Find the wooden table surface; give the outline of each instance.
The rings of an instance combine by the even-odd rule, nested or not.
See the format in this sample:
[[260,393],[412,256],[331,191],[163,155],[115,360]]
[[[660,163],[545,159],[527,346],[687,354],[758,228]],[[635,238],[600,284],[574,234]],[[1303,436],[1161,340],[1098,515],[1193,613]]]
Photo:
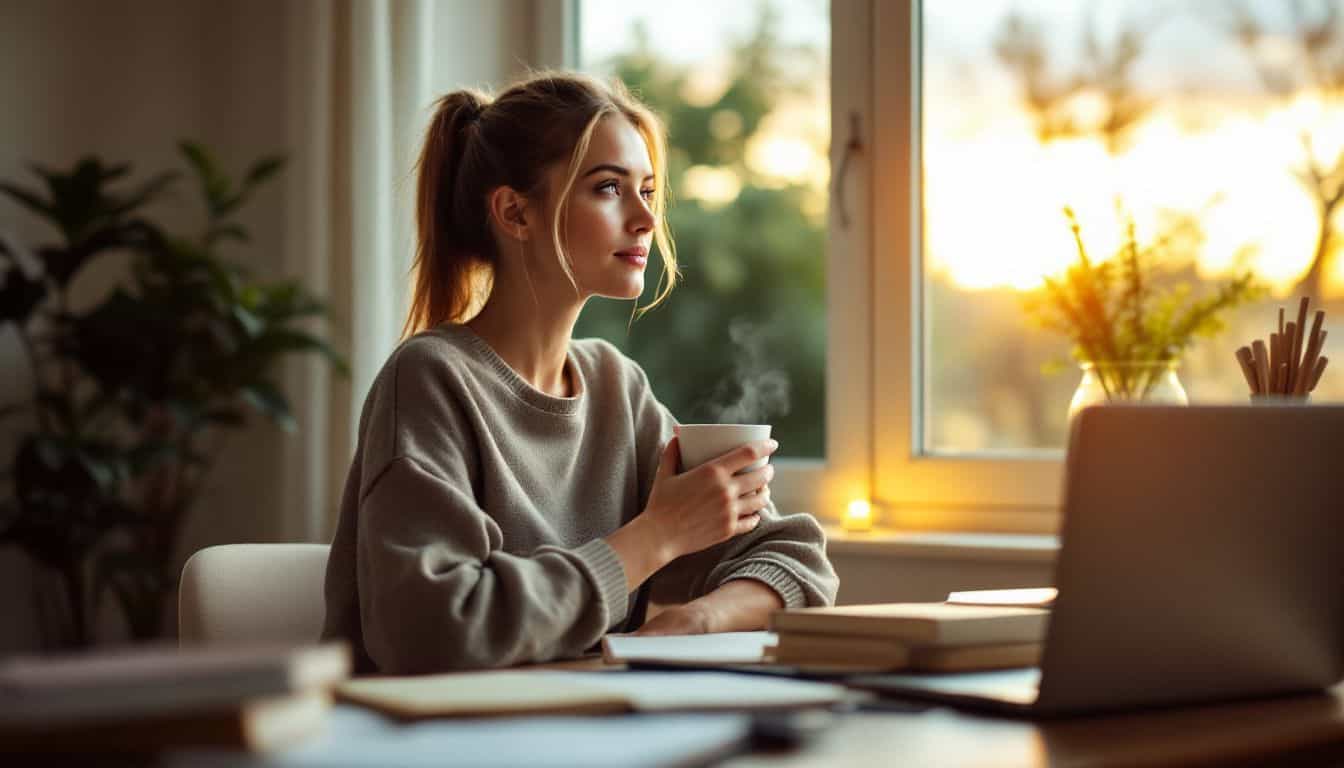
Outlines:
[[[941,706],[912,705],[910,711],[848,713],[804,747],[789,751],[743,755],[724,762],[724,766],[873,766],[877,765],[930,766],[1121,766],[1265,764],[1344,765],[1344,688],[1343,684],[1324,694],[1112,715],[1038,720],[972,713]],[[598,657],[537,666],[577,670],[620,670],[624,665],[604,665]]]

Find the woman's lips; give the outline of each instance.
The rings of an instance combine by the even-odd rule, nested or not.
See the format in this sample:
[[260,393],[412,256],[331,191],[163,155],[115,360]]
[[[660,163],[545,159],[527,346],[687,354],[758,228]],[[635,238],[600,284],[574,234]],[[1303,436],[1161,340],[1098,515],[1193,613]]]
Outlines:
[[644,267],[647,262],[647,256],[642,252],[635,250],[616,252],[617,257],[633,266]]

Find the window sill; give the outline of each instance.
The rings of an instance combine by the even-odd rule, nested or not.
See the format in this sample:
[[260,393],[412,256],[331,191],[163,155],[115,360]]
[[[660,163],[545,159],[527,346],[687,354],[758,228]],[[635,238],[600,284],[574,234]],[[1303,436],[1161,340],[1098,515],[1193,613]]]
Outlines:
[[895,556],[916,559],[945,559],[1008,562],[1048,563],[1053,561],[1059,548],[1058,536],[1048,534],[939,532],[935,531],[918,531],[876,528],[867,532],[852,532],[833,526],[826,526],[828,553],[832,555]]

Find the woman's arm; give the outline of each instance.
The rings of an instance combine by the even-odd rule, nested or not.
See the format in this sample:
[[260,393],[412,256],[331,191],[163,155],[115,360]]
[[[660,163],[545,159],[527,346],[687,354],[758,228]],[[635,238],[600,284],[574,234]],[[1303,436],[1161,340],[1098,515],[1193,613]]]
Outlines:
[[785,607],[783,601],[777,593],[762,583],[746,579],[736,579],[723,584],[712,592],[683,605],[672,606],[660,612],[640,628],[636,634],[645,635],[698,634],[702,633],[758,630],[768,628],[770,614]]

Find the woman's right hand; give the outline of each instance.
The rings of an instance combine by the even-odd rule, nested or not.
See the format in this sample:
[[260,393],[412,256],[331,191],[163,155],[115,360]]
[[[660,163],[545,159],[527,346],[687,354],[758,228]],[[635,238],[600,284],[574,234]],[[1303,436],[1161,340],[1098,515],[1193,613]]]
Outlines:
[[679,464],[679,438],[674,436],[663,449],[646,508],[642,514],[651,525],[668,560],[699,551],[754,529],[760,523],[760,514],[770,501],[769,483],[775,473],[770,464],[741,474],[736,473],[775,452],[779,445],[774,439],[748,443],[726,454],[680,474],[676,471]]

